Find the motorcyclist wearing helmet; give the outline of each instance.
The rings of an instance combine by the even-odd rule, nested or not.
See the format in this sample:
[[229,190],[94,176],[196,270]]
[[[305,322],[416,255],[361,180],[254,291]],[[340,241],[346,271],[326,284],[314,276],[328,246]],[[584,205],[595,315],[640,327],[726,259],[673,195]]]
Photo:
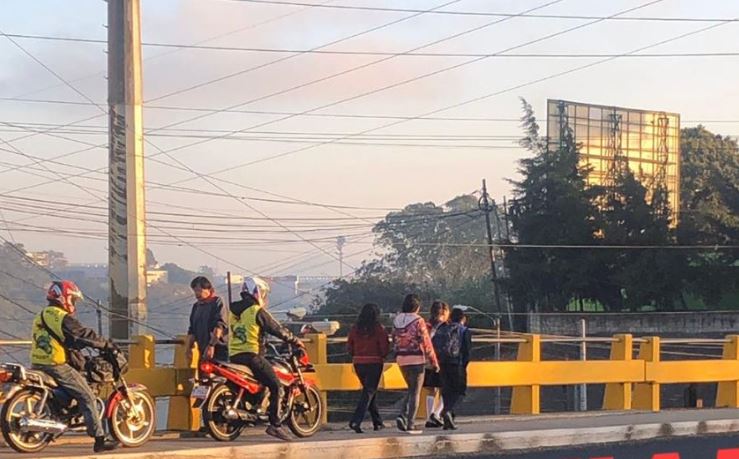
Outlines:
[[97,335],[92,329],[85,327],[74,317],[77,302],[83,298],[82,292],[73,281],[54,281],[47,292],[48,305],[34,318],[32,330],[31,362],[34,369],[42,371],[50,376],[78,402],[85,421],[88,435],[95,438],[94,453],[115,450],[119,445],[117,441],[106,438],[102,423],[97,411],[95,395],[82,374],[70,364],[70,356],[75,352],[87,347],[105,350],[117,349],[110,341]]
[[270,425],[265,432],[270,435],[285,441],[290,439],[281,427],[279,409],[282,388],[270,362],[263,356],[266,334],[272,335],[290,344],[300,347],[304,347],[303,343],[294,335],[277,321],[273,317],[266,309],[268,305],[269,286],[266,281],[258,277],[247,277],[242,284],[241,295],[242,300],[230,303],[230,323],[229,354],[231,362],[249,367],[255,377],[270,390],[269,401],[269,419]]

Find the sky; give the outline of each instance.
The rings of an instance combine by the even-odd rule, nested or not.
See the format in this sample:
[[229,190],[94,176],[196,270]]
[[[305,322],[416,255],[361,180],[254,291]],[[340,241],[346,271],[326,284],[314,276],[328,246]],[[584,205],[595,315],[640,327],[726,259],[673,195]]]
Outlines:
[[[160,261],[173,261],[191,269],[205,264],[224,271],[337,276],[335,237],[347,235],[345,274],[373,255],[371,225],[389,211],[417,202],[443,203],[458,195],[478,191],[483,177],[496,200],[512,194],[509,180],[517,177],[517,161],[528,154],[517,143],[522,97],[544,118],[547,98],[681,113],[683,127],[701,124],[723,135],[739,134],[738,56],[617,57],[624,54],[738,53],[739,23],[731,22],[520,17],[422,12],[435,8],[442,12],[533,14],[554,16],[739,19],[739,2],[714,0],[284,0],[291,4],[238,0],[141,0],[144,50],[144,116],[149,246]],[[97,0],[4,0],[0,29],[0,234],[36,250],[61,250],[75,263],[101,263],[107,260],[106,44],[47,40],[27,36],[106,40],[107,3]],[[199,45],[210,49],[165,47],[152,44]],[[416,11],[381,11],[373,7]],[[571,55],[553,58],[541,54]]]

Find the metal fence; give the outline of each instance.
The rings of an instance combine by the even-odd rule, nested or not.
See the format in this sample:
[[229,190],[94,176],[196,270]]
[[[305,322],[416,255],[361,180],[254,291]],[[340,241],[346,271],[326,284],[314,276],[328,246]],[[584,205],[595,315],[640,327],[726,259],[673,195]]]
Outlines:
[[[510,414],[539,414],[541,386],[605,384],[605,394],[602,408],[606,410],[643,410],[660,411],[660,387],[665,384],[704,383],[718,383],[716,406],[739,408],[739,336],[728,336],[722,339],[640,337],[624,334],[611,337],[573,337],[508,333],[499,337],[493,332],[483,331],[473,338],[475,343],[517,345],[516,360],[472,361],[468,368],[468,385],[474,388],[512,387]],[[197,430],[200,425],[199,412],[192,409],[189,396],[198,355],[187,361],[183,338],[171,340],[156,340],[150,336],[141,336],[120,344],[129,346],[130,368],[127,379],[147,385],[155,397],[169,397],[167,424],[168,430]],[[316,381],[324,396],[328,391],[354,391],[362,389],[350,363],[329,363],[328,343],[343,343],[346,338],[329,338],[320,333],[305,338],[307,350],[316,368]],[[580,360],[546,360],[541,357],[543,345],[563,343],[580,346],[583,351]],[[662,355],[671,353],[663,347],[671,345],[684,345],[721,348],[721,355],[713,357],[702,353],[676,353],[678,357],[700,356],[696,359],[662,360]],[[403,390],[406,386],[397,364],[386,363],[379,388],[386,390]],[[609,347],[609,359],[590,360],[584,355],[587,345]],[[174,356],[171,362],[156,364],[156,346],[174,346]],[[0,346],[28,346],[30,341],[6,341],[0,341]]]

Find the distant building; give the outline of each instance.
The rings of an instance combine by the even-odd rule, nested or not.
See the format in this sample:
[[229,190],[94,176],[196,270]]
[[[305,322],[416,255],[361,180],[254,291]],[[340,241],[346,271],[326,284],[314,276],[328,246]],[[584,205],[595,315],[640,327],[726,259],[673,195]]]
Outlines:
[[[60,277],[78,282],[89,281],[94,281],[104,283],[108,282],[108,264],[70,264],[62,268],[54,269],[54,273]],[[168,282],[168,271],[162,269],[157,265],[146,269],[147,287],[155,284]]]
[[674,225],[678,222],[680,203],[680,157],[679,153],[680,135],[680,114],[657,111],[649,111],[588,104],[561,100],[548,100],[547,117],[547,134],[550,150],[558,149],[566,129],[570,129],[574,136],[574,141],[581,146],[580,151],[581,165],[588,168],[586,179],[588,185],[612,186],[621,167],[628,167],[647,190],[649,200],[658,185],[663,184],[667,191]]
[[26,252],[26,256],[39,266],[48,269],[56,270],[57,269],[63,269],[67,267],[69,263],[64,254],[65,253],[54,251],[39,251],[37,252]]
[[311,308],[314,299],[322,294],[322,289],[336,279],[335,277],[325,276],[303,276],[291,275],[289,276],[281,276],[269,278],[272,290],[271,297],[272,305],[277,306],[284,310],[299,307]]
[[155,284],[164,283],[168,283],[168,271],[156,267],[146,269],[146,275],[147,287]]
[[108,276],[108,268],[107,264],[70,264],[61,269],[54,269],[54,273],[58,276],[63,278],[72,280],[76,282],[89,281],[107,282]]
[[[217,290],[225,291],[228,284],[228,275],[217,275],[210,281],[212,281]],[[231,284],[233,293],[239,291],[244,280],[244,275],[231,273]]]

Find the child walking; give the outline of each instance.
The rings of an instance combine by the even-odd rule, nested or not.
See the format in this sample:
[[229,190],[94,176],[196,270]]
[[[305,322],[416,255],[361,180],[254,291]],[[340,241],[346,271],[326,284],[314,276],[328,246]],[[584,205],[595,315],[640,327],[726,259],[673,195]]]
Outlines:
[[[442,427],[441,412],[443,408],[443,402],[441,394],[441,381],[440,374],[434,371],[430,368],[426,368],[423,388],[429,389],[430,393],[426,398],[426,412],[429,416],[425,426],[427,428],[435,428]],[[430,311],[430,316],[428,324],[429,334],[432,340],[438,328],[449,320],[450,309],[448,304],[439,300],[433,302]]]
[[442,418],[444,430],[457,430],[454,420],[454,409],[459,400],[466,395],[467,383],[467,367],[470,361],[471,343],[471,332],[466,326],[466,318],[464,312],[460,309],[456,308],[451,311],[451,318],[449,322],[439,327],[434,337],[434,346],[438,353],[440,364],[440,375],[442,383],[442,395],[444,406],[442,412]]
[[428,362],[435,372],[439,372],[439,366],[428,331],[427,323],[419,314],[422,305],[419,295],[410,294],[405,297],[401,311],[394,320],[393,341],[395,346],[396,360],[408,388],[407,392],[401,404],[401,412],[396,419],[398,429],[414,435],[423,432],[415,427],[415,422],[424,376],[425,367]]

